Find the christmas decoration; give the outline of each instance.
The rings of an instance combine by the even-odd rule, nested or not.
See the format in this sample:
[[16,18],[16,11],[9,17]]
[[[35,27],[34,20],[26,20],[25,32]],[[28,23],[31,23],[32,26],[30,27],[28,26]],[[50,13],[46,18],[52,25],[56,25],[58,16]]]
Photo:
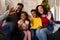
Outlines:
[[50,5],[48,4],[48,0],[43,0],[41,4],[42,5],[45,7],[46,7],[47,10],[50,10]]

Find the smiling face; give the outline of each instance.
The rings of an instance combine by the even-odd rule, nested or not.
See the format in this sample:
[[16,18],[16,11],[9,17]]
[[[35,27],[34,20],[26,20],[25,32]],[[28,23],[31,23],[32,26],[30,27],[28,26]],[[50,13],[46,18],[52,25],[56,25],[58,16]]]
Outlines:
[[37,17],[36,13],[37,12],[33,11],[31,13],[33,17]]
[[23,7],[21,5],[17,5],[17,11],[22,11]]
[[26,18],[27,17],[25,13],[22,13],[20,17],[22,20],[25,20]]
[[41,6],[38,7],[38,12],[41,14],[45,13],[44,12],[43,7]]

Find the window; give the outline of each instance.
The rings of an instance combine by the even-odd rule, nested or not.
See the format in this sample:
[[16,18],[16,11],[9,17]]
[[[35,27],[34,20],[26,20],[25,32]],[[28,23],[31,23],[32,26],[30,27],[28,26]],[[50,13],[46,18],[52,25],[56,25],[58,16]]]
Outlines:
[[55,13],[56,21],[60,21],[60,11],[59,13],[60,9],[60,2],[59,4],[60,0],[55,0]]

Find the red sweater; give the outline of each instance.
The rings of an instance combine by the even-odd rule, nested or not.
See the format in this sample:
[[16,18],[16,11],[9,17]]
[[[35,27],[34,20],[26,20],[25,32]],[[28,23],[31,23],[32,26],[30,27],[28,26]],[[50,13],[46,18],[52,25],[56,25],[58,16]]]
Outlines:
[[48,23],[49,23],[49,21],[46,17],[42,17],[42,22],[43,28],[47,27]]

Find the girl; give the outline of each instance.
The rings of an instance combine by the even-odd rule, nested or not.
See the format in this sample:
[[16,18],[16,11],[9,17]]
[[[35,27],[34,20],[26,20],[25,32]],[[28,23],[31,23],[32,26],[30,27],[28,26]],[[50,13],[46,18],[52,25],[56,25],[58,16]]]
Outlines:
[[[50,13],[46,10],[46,8],[43,6],[42,5],[39,5],[36,7],[36,10],[38,14],[38,16],[42,18],[42,24],[43,24],[43,28],[40,31],[39,33],[37,33],[37,36],[39,40],[47,40],[47,35],[46,34],[51,34],[54,28],[53,28],[53,20],[52,20],[52,16],[51,13]],[[38,34],[40,34],[39,36]],[[52,22],[52,23],[51,22]],[[50,23],[51,23],[51,24]],[[38,30],[37,31],[38,31]]]
[[23,31],[25,35],[23,40],[27,40],[28,37],[28,40],[31,40],[31,32],[29,30],[29,26],[28,15],[26,12],[22,12],[20,16],[20,20],[18,22],[18,29]]
[[[38,17],[35,9],[33,9],[31,10],[32,18],[30,19],[31,23],[31,29],[30,27],[32,35],[32,40],[37,40],[36,33],[38,31],[35,31],[41,29],[42,25],[42,21],[40,17]],[[38,33],[38,35],[39,35],[39,34]]]

